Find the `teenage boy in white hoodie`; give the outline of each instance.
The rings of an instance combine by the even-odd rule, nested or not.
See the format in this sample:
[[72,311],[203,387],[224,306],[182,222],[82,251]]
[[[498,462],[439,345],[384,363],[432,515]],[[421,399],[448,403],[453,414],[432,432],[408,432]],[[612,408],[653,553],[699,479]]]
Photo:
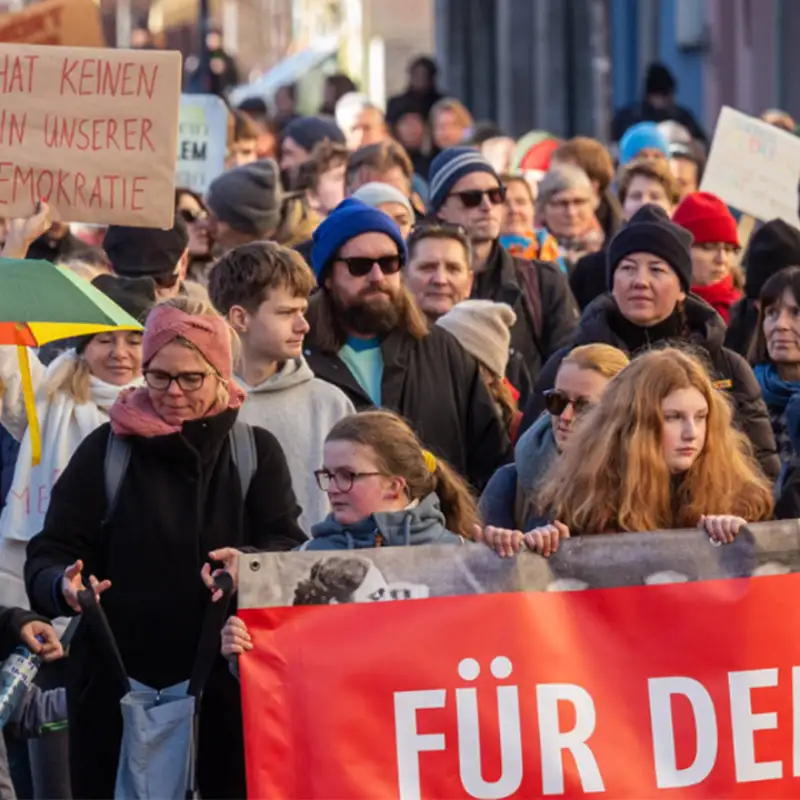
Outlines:
[[239,418],[247,423],[267,429],[277,437],[287,458],[294,490],[302,509],[300,524],[308,534],[312,525],[323,520],[329,512],[327,495],[318,489],[313,472],[322,466],[324,440],[333,425],[342,418],[355,413],[354,406],[341,390],[315,377],[302,355],[304,338],[309,328],[305,318],[309,295],[317,283],[312,271],[297,252],[271,242],[262,241],[236,247],[225,254],[211,269],[208,288],[213,305],[223,314],[240,337],[242,350],[236,377],[248,393]]

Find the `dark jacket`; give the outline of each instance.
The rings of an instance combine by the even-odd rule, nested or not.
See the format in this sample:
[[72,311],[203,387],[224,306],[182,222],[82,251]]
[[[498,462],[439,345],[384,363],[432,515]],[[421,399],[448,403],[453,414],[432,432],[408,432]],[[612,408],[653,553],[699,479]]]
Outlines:
[[569,277],[570,287],[581,311],[585,310],[594,299],[608,291],[606,271],[606,251],[605,246],[602,250],[585,255],[577,261]]
[[[59,590],[63,569],[81,558],[86,580],[90,574],[112,581],[112,587],[102,595],[102,602],[129,676],[158,690],[187,679],[191,671],[209,596],[199,574],[210,550],[224,546],[251,547],[261,550],[289,550],[306,539],[297,524],[298,510],[284,453],[271,433],[254,427],[257,467],[245,503],[242,498],[240,478],[232,459],[228,434],[236,418],[236,411],[225,411],[215,416],[185,423],[181,433],[151,438],[131,437],[130,459],[111,519],[103,525],[106,509],[104,462],[110,426],[104,424],[83,440],[53,489],[43,531],[28,543],[24,580],[33,608],[51,617],[72,614]],[[81,625],[75,635],[67,665],[71,771],[74,797],[112,797],[121,730],[118,702],[123,689],[109,677],[92,636]],[[237,685],[220,655],[203,698],[199,758],[201,790],[204,797],[242,797],[244,789],[241,725]]]
[[758,310],[753,300],[745,296],[733,306],[725,336],[725,346],[746,358],[748,357],[751,344],[755,337],[758,320]]
[[543,392],[553,387],[557,371],[563,358],[573,347],[593,343],[606,343],[634,355],[647,348],[674,340],[696,347],[707,356],[709,368],[713,381],[730,381],[731,386],[722,386],[730,393],[734,406],[734,420],[741,431],[747,435],[753,445],[756,457],[767,476],[774,480],[780,472],[780,463],[768,413],[761,394],[761,389],[749,364],[740,355],[722,346],[726,328],[720,316],[707,304],[693,295],[688,295],[684,304],[685,321],[689,331],[688,341],[680,332],[682,322],[677,314],[651,328],[640,328],[621,316],[612,294],[605,294],[593,302],[585,311],[581,319],[580,327],[570,347],[565,348],[550,359],[543,369],[525,412],[523,430],[530,426],[543,410]]
[[[483,270],[475,275],[472,294],[474,298],[485,299],[506,303],[514,309],[517,319],[511,333],[511,354],[517,352],[522,355],[531,377],[535,382],[543,365],[552,354],[569,342],[577,326],[579,313],[565,276],[557,264],[543,261],[530,261],[509,255],[504,248],[496,244]],[[534,284],[538,284],[539,303],[532,303],[526,295],[526,280],[522,273],[527,270],[535,271]],[[541,314],[539,322],[534,318]]]
[[32,260],[45,260],[56,263],[80,256],[88,247],[69,231],[63,237],[54,239],[45,234],[36,239],[29,247],[26,258]]
[[417,506],[400,511],[376,513],[365,519],[351,525],[341,525],[330,516],[324,521],[312,527],[312,537],[298,549],[304,550],[348,550],[386,546],[412,546],[428,544],[462,544],[461,536],[446,530],[445,518],[440,508],[439,499],[435,493],[431,493],[421,500]]
[[684,126],[695,140],[707,141],[706,134],[689,109],[674,103],[664,108],[654,106],[645,100],[619,109],[615,114],[612,121],[612,141],[617,142],[621,139],[627,129],[636,124],[643,121],[651,121],[657,123],[672,120]]
[[[382,406],[403,416],[415,430],[426,447],[445,459],[477,488],[484,486],[495,469],[511,458],[510,442],[479,372],[478,364],[447,331],[434,326],[425,338],[418,340],[398,329],[387,335],[381,343],[383,361]],[[306,359],[316,376],[340,388],[359,410],[372,407],[372,403],[339,355],[320,351],[314,345],[313,328],[307,339]]]

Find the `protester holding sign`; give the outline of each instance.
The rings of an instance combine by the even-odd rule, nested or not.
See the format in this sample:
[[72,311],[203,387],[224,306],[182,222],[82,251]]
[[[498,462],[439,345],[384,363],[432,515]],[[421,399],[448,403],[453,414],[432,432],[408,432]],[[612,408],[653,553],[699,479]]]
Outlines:
[[759,297],[758,321],[751,356],[755,374],[761,386],[782,461],[787,464],[797,454],[787,427],[787,417],[791,415],[800,422],[800,267],[792,267],[782,270],[774,275],[764,284]]
[[[682,342],[704,352],[709,361],[716,387],[728,393],[734,403],[734,422],[750,439],[762,468],[771,479],[778,478],[780,464],[768,416],[759,387],[751,368],[743,358],[722,346],[726,326],[711,307],[691,294],[691,234],[670,222],[662,208],[646,204],[610,243],[608,254],[607,285],[610,291],[589,306],[584,313],[572,346],[593,343],[607,343],[632,354],[665,342]],[[570,348],[564,348],[547,362],[537,384],[537,389],[527,407],[523,429],[533,424],[544,404],[544,392],[552,388],[558,366]]]
[[701,361],[679,350],[668,348],[639,356],[612,381],[596,406],[576,431],[569,446],[544,477],[537,500],[555,522],[525,534],[488,528],[483,538],[503,556],[518,552],[521,543],[545,555],[556,549],[558,540],[568,535],[703,527],[715,542],[730,542],[745,523],[770,519],[773,508],[771,487],[751,455],[750,443],[733,428],[730,406],[714,387]]
[[[94,587],[102,602],[129,677],[158,690],[189,678],[200,636],[208,594],[198,576],[201,556],[223,546],[249,546],[262,550],[289,549],[306,539],[297,525],[298,509],[285,458],[274,436],[260,428],[237,427],[236,418],[245,394],[232,379],[231,335],[225,321],[214,313],[195,316],[180,310],[181,298],[159,306],[149,315],[141,350],[147,386],[121,396],[110,412],[111,422],[87,437],[55,486],[42,533],[29,542],[25,576],[33,607],[53,617],[78,612],[76,593],[85,585]],[[72,644],[67,678],[72,786],[74,797],[109,797],[113,795],[122,724],[119,702],[124,690],[97,659],[91,630],[80,626]],[[220,658],[200,703],[199,788],[204,797],[245,797],[239,689]]]

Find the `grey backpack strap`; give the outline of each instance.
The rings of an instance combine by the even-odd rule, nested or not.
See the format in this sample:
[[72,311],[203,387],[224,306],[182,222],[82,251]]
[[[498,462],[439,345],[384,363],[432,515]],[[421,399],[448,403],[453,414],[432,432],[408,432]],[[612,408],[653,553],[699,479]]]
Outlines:
[[236,421],[232,427],[229,435],[230,439],[232,459],[239,474],[242,493],[242,498],[246,499],[251,483],[257,468],[257,456],[254,433],[252,427],[244,422]]
[[115,508],[120,490],[130,459],[130,445],[128,441],[118,437],[110,430],[107,445],[104,464],[105,490],[107,503],[106,508],[105,521],[109,521]]

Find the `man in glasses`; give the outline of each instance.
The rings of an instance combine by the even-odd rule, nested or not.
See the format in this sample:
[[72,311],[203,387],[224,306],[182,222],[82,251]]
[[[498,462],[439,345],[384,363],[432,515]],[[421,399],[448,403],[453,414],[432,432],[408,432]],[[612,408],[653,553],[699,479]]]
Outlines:
[[312,260],[319,289],[310,302],[306,357],[315,375],[341,388],[358,409],[374,407],[389,408],[407,419],[428,448],[448,461],[477,488],[483,487],[495,468],[509,459],[510,444],[479,373],[477,362],[444,330],[430,327],[402,279],[401,270],[407,259],[406,245],[395,222],[384,213],[349,197],[315,230]]
[[111,263],[114,273],[119,276],[130,278],[149,277],[155,282],[156,301],[163,301],[182,293],[189,260],[188,248],[189,238],[187,226],[180,216],[176,216],[173,227],[168,230],[119,226],[109,226],[103,242],[103,247]]
[[545,361],[561,347],[567,344],[576,328],[579,314],[566,279],[557,264],[543,261],[529,261],[510,256],[498,242],[505,209],[505,188],[493,167],[478,151],[468,147],[455,147],[443,151],[433,161],[430,172],[429,212],[440,220],[463,226],[470,237],[472,248],[472,266],[475,276],[471,297],[507,303],[514,311],[518,320],[512,329],[511,354],[520,353],[533,381],[537,377]]

